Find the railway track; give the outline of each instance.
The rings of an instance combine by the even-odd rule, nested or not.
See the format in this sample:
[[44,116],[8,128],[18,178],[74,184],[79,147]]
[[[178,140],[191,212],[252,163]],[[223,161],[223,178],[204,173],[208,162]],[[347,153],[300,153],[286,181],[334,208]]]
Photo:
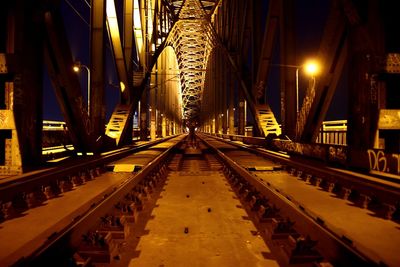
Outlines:
[[[349,201],[355,206],[371,211],[377,216],[382,218],[399,222],[400,220],[400,183],[397,181],[389,181],[378,177],[327,166],[324,162],[318,161],[295,155],[288,156],[286,153],[279,153],[265,149],[261,146],[245,145],[241,143],[229,141],[229,139],[206,136],[221,142],[221,149],[226,151],[229,154],[239,149],[241,154],[237,159],[245,169],[255,174],[259,171],[263,171],[263,162],[258,162],[257,158],[264,158],[270,161],[277,162],[289,173],[307,184],[318,188],[339,197]],[[257,143],[258,138],[253,139],[248,137],[247,143]],[[242,160],[244,157],[251,163]],[[223,147],[225,143],[228,147]]]
[[[160,161],[159,156],[165,157],[168,153],[164,154],[169,148],[177,144],[185,136],[179,136],[156,141],[137,147],[130,147],[106,153],[99,157],[83,159],[76,164],[69,164],[54,168],[48,169],[1,181],[0,186],[0,196],[2,220],[0,226],[0,242],[3,246],[0,252],[0,262],[6,266],[16,263],[16,265],[25,264],[40,254],[71,229],[79,229],[76,225],[83,218],[87,218],[87,214],[93,214],[102,205],[112,202],[110,197],[118,190],[127,186],[131,180],[135,183],[150,170],[155,171],[155,166]],[[126,166],[123,162],[124,158],[138,157],[136,166],[128,173],[116,173],[106,170],[109,168],[113,169],[113,162],[122,166]],[[141,167],[147,165],[149,167],[136,176]],[[153,155],[149,155],[148,151],[153,151]]]
[[[102,180],[104,175],[120,178],[105,191],[101,192],[76,213],[72,212],[70,222],[57,229],[53,228],[45,238],[37,241],[21,259],[8,254],[8,263],[17,266],[66,266],[71,260],[82,266],[160,266],[165,263],[169,266],[199,262],[212,266],[236,265],[253,266],[260,264],[267,266],[288,266],[294,264],[302,266],[394,266],[398,259],[394,250],[398,234],[398,225],[390,218],[384,220],[372,217],[362,206],[351,205],[350,200],[330,187],[324,188],[325,182],[315,174],[315,166],[302,169],[300,165],[281,155],[265,155],[265,151],[250,151],[204,135],[199,135],[194,144],[182,136],[173,138],[166,142],[147,147],[145,151],[130,151],[112,162],[103,163],[103,173],[93,180]],[[353,212],[357,218],[366,219],[393,230],[392,240],[381,239],[385,252],[368,247],[379,232],[370,231],[366,238],[363,231],[354,235],[345,231],[354,226],[341,223],[352,220]],[[6,220],[0,227],[0,232],[7,229]],[[74,191],[65,193],[65,197],[72,195]],[[332,174],[325,176],[335,179]],[[309,177],[310,169],[314,171]],[[88,179],[86,183],[94,182]]]
[[164,139],[146,143],[138,146],[129,146],[117,150],[104,153],[101,155],[85,158],[78,158],[69,162],[53,167],[46,168],[18,176],[11,176],[0,180],[0,221],[10,219],[27,210],[35,207],[41,204],[42,202],[55,197],[93,179],[103,173],[107,164],[128,155],[141,151],[158,144],[171,138],[171,137]]
[[[338,190],[334,191],[325,184],[322,178],[336,179],[338,188],[339,182],[347,178],[334,176],[330,170],[326,171],[322,168],[317,168],[296,160],[292,160],[288,157],[254,149],[244,148],[239,150],[237,144],[207,136],[202,136],[205,140],[221,157],[230,168],[224,169],[228,178],[235,187],[246,196],[245,198],[251,205],[251,211],[258,210],[260,203],[265,206],[262,210],[267,220],[274,222],[264,229],[272,240],[280,236],[278,229],[283,228],[287,234],[292,230],[290,225],[296,225],[296,232],[313,244],[312,240],[316,241],[315,247],[324,257],[327,261],[340,266],[373,266],[377,265],[390,266],[396,266],[399,259],[395,250],[395,244],[400,242],[400,236],[398,230],[398,224],[379,210],[375,213],[360,203],[360,199],[352,198],[345,194],[346,190]],[[376,191],[381,190],[388,193],[387,199],[398,198],[400,192],[395,185],[384,189],[370,185],[370,189],[379,195],[384,193]],[[357,187],[357,182],[353,189]]]

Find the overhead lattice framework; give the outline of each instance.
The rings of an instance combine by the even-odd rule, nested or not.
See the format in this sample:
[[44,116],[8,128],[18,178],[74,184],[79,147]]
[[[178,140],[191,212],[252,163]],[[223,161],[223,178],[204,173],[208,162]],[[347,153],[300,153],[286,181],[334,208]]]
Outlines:
[[209,19],[210,15],[214,11],[215,1],[187,0],[185,1],[169,1],[171,8],[178,19],[169,36],[167,44],[172,46],[176,53],[178,60],[182,88],[183,114],[185,119],[191,119],[196,117],[199,113],[201,101],[201,97],[204,84],[205,72],[207,61],[209,55],[216,42]]

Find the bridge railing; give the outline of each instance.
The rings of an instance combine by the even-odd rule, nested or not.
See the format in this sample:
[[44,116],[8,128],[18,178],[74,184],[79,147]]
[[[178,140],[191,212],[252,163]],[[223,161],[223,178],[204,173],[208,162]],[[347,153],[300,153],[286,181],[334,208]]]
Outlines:
[[324,144],[341,145],[347,145],[347,120],[338,120],[334,121],[324,121],[320,129],[320,131],[317,138],[316,143]]
[[60,130],[64,130],[66,127],[66,123],[62,121],[55,121],[47,120],[43,120],[43,131],[49,131]]
[[[336,120],[334,121],[324,121],[321,127],[317,138],[316,143],[323,144],[334,145],[338,145],[347,146],[347,120]],[[253,126],[245,126],[245,137],[253,137]],[[237,127],[235,127],[235,133],[237,133]]]

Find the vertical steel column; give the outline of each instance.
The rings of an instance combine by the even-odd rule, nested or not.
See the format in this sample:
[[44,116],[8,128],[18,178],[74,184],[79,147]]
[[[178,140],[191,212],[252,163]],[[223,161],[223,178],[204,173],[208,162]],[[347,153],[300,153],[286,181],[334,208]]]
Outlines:
[[[263,36],[263,42],[261,47],[260,58],[258,66],[257,74],[253,90],[253,94],[258,101],[262,102],[262,96],[266,94],[265,90],[268,79],[270,65],[272,61],[274,45],[275,45],[278,33],[279,22],[280,12],[280,5],[279,1],[270,1],[268,7],[268,13],[265,24],[265,28]],[[265,104],[269,104],[267,100]]]
[[222,102],[222,108],[221,112],[222,116],[222,133],[227,134],[227,127],[228,127],[227,123],[228,115],[226,111],[227,109],[228,93],[227,78],[227,73],[228,67],[226,63],[223,59],[221,54],[221,68],[222,74],[221,72],[222,82],[221,86],[222,94],[221,100]]
[[90,116],[89,117],[92,123],[93,131],[93,135],[97,137],[104,135],[105,115],[106,115],[104,82],[105,68],[105,12],[106,5],[105,0],[92,0],[91,13],[90,50],[90,70],[91,76],[90,93],[90,106],[88,108]]
[[217,87],[216,89],[218,94],[217,95],[217,102],[218,126],[218,133],[223,133],[223,101],[224,103],[223,96],[223,89],[224,91],[223,84],[223,64],[220,50],[218,48],[217,52],[217,56],[216,58],[217,62],[216,64],[218,69],[217,70]]
[[[125,64],[127,71],[127,79],[128,85],[126,85],[127,90],[132,91],[129,93],[132,98],[131,104],[135,105],[138,103],[132,103],[134,101],[135,95],[137,89],[133,85],[134,81],[133,80],[133,59],[132,55],[133,49],[133,42],[134,38],[133,31],[133,0],[124,0],[124,5],[123,28],[123,44]],[[126,138],[126,143],[131,143],[133,130],[133,120],[128,118],[127,122]],[[133,117],[133,113],[128,116],[129,118]],[[129,110],[130,113],[134,112],[133,108],[132,110]]]
[[[282,133],[292,138],[295,138],[296,126],[296,101],[295,78],[295,70],[292,68],[288,68],[282,67],[280,72],[281,104]],[[281,0],[281,4],[280,11],[281,9],[280,22],[280,51],[281,55],[280,60],[281,64],[286,65],[293,65],[295,61],[296,63],[294,29],[294,0]]]
[[161,125],[162,123],[162,137],[166,137],[167,135],[167,131],[166,127],[167,129],[166,119],[164,115],[161,119],[162,120]]
[[234,133],[235,135],[235,127],[234,129],[235,123],[235,111],[234,102],[235,98],[234,89],[234,83],[232,80],[232,74],[230,70],[228,72],[227,80],[228,78],[229,97],[229,119],[228,117],[229,123],[229,134],[233,135]]
[[6,24],[6,31],[2,32],[5,43],[1,44],[0,57],[1,64],[0,75],[0,91],[3,95],[4,102],[0,112],[0,132],[1,152],[0,174],[18,174],[40,164],[41,160],[42,136],[42,77],[43,55],[43,21],[34,16],[42,12],[36,3],[26,0],[18,0],[2,4],[3,9],[5,4],[6,11],[0,13],[5,16],[0,21]]
[[145,0],[138,0],[140,9],[140,18],[142,30],[143,37],[143,46],[142,51],[139,52],[140,60],[139,60],[142,64],[145,70],[147,66],[148,68],[148,50],[147,31],[147,20],[144,18],[147,18],[147,10],[146,5],[147,7],[147,1]]
[[[346,8],[351,10],[352,18],[350,27],[349,46],[350,53],[349,54],[350,75],[349,84],[349,110],[347,142],[350,151],[366,151],[374,147],[375,139],[378,130],[379,110],[379,89],[385,81],[397,74],[391,74],[379,75],[382,79],[377,77],[382,70],[381,62],[377,59],[384,58],[388,42],[395,40],[389,36],[396,34],[386,28],[394,27],[394,17],[388,18],[391,16],[382,11],[388,8],[393,9],[395,6],[389,2],[379,3],[380,1],[373,0],[360,3],[357,7],[348,2]],[[396,131],[387,131],[395,134],[390,139],[391,145],[386,143],[385,151],[391,151],[398,152],[399,148],[398,133],[396,139]],[[392,51],[399,51],[399,45],[395,48],[391,46]],[[384,25],[383,22],[386,19],[391,22]],[[353,161],[358,160],[354,157]],[[398,90],[398,84],[395,88]]]
[[331,8],[327,19],[318,54],[319,61],[322,67],[316,83],[308,88],[306,92],[306,96],[297,118],[296,135],[296,140],[305,143],[310,143],[316,140],[320,128],[324,119],[342,73],[343,67],[347,59],[347,24],[343,10],[340,1],[332,1]]
[[148,123],[147,119],[148,107],[148,91],[146,90],[144,90],[141,100],[140,99],[141,107],[139,116],[140,124],[140,140],[145,141],[147,140],[148,136]]
[[205,75],[204,88],[203,94],[202,97],[202,103],[201,110],[202,108],[201,119],[203,127],[203,129],[202,130],[206,132],[210,132],[209,128],[211,124],[210,111],[211,106],[210,103],[210,70],[211,66],[210,65],[211,55],[210,55],[207,66],[207,71]]
[[133,39],[133,0],[124,0],[124,13],[123,20],[124,24],[123,31],[124,31],[123,38],[124,52],[125,60],[125,64],[128,70],[128,73],[131,73],[133,63],[132,53]]
[[238,110],[238,121],[239,119],[238,126],[238,135],[244,135],[245,133],[245,120],[246,122],[245,113],[245,100],[243,91],[241,89],[237,88],[238,94],[238,103],[239,101]]
[[159,74],[160,74],[157,80],[157,84],[155,86],[159,87],[157,99],[157,106],[159,110],[158,114],[157,123],[157,136],[161,137],[165,137],[163,128],[163,124],[165,117],[169,116],[168,107],[169,109],[169,91],[166,80],[167,80],[166,61],[166,53],[162,53],[159,57],[156,66]]
[[218,133],[219,126],[218,121],[218,97],[217,78],[216,78],[218,74],[217,71],[218,71],[218,67],[216,59],[217,57],[217,50],[215,50],[213,56],[212,60],[213,64],[212,65],[213,67],[211,71],[212,71],[212,81],[213,99],[213,113],[212,113],[214,117],[213,120],[214,129],[214,133]]
[[157,84],[157,73],[154,73],[156,74],[151,76],[149,94],[150,99],[149,104],[151,110],[149,110],[150,112],[150,139],[155,141],[156,137],[156,118],[157,108],[156,103],[157,91],[157,86],[151,87],[152,84]]
[[[262,13],[262,1],[252,0],[250,2],[250,6],[252,15],[251,28],[252,28],[251,33],[251,46],[252,44],[251,53],[252,57],[251,64],[251,76],[250,85],[254,85],[256,81],[257,72],[260,59],[261,46],[263,34],[262,33],[262,19],[261,21],[262,16],[261,11]],[[252,93],[254,104],[258,104],[257,92],[257,88],[254,86],[252,86]]]
[[171,129],[172,121],[171,119],[170,121],[170,119],[166,117],[165,119],[166,129],[166,136],[170,136],[172,133]]
[[67,125],[69,134],[74,145],[75,151],[86,153],[95,151],[96,139],[92,134],[92,126],[90,121],[85,103],[83,99],[78,78],[72,68],[73,60],[68,41],[61,12],[57,5],[44,13],[44,19],[46,28],[45,43],[45,58],[47,67],[56,95],[60,107]]
[[[166,112],[164,114],[164,118],[165,116],[168,118],[169,122],[167,125],[167,126],[169,130],[167,134],[169,135],[169,136],[174,134],[173,131],[173,126],[176,119],[174,117],[175,112],[176,112],[173,107],[174,107],[174,96],[177,92],[178,91],[173,91],[170,89],[169,88],[166,92],[167,97],[168,101],[168,104],[166,108]],[[169,76],[165,76],[166,81],[167,80]]]
[[120,82],[121,90],[121,103],[128,105],[132,104],[133,100],[133,90],[132,75],[129,75],[125,60],[123,45],[120,34],[118,22],[118,14],[116,10],[115,1],[113,0],[106,0],[106,7],[107,5],[106,11],[107,25],[110,42],[111,48],[112,46],[113,57],[116,68],[117,75]]

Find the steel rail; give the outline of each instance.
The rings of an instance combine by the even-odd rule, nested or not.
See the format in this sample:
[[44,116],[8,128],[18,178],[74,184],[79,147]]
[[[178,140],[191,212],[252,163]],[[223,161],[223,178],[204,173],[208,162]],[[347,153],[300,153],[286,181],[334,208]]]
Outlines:
[[172,150],[181,144],[184,139],[181,139],[174,145],[168,148],[150,162],[142,169],[138,173],[133,175],[123,183],[118,186],[110,195],[106,196],[88,210],[83,214],[77,216],[75,221],[65,227],[63,231],[56,233],[45,243],[33,252],[29,257],[18,260],[18,264],[29,264],[39,262],[60,250],[64,250],[67,247],[75,251],[81,241],[82,235],[86,233],[94,227],[99,221],[101,216],[103,216],[113,209],[115,204],[122,199],[138,184],[145,178],[158,168],[160,168],[160,164],[166,160],[171,153]]
[[283,217],[287,217],[296,222],[296,228],[301,234],[308,235],[314,240],[318,240],[317,249],[326,259],[332,262],[338,263],[342,266],[377,266],[380,264],[375,262],[354,247],[347,243],[342,237],[338,236],[316,218],[311,215],[305,208],[288,198],[270,184],[265,184],[252,175],[251,173],[231,159],[218,149],[202,138],[205,143],[212,148],[225,164],[229,166],[239,176],[243,178],[247,181],[257,190],[266,197],[280,209],[280,213]]
[[4,181],[0,181],[0,201],[4,202],[12,201],[16,194],[24,192],[31,192],[39,187],[53,183],[58,179],[69,176],[76,175],[84,169],[85,170],[93,169],[126,156],[134,152],[140,151],[152,146],[168,140],[177,136],[176,135],[133,147],[132,146],[114,151],[104,155],[94,156],[86,159],[82,158],[79,162],[74,162],[56,167],[37,172],[33,172],[13,178],[5,179]]
[[[225,138],[217,137],[213,135],[206,134],[206,135],[215,139],[259,155],[279,162],[284,165],[289,166],[298,170],[302,170],[306,174],[310,174],[316,177],[325,179],[331,182],[340,184],[343,187],[358,191],[358,193],[376,198],[383,203],[385,203],[396,206],[400,198],[400,183],[380,179],[370,175],[362,174],[349,171],[344,171],[340,169],[329,167],[320,162],[296,155],[289,156],[285,154],[281,154],[277,152],[261,149],[255,149],[254,147],[242,145],[228,140]],[[265,138],[249,137],[243,137],[249,143],[261,146],[265,145]],[[233,136],[238,142],[241,136]]]

